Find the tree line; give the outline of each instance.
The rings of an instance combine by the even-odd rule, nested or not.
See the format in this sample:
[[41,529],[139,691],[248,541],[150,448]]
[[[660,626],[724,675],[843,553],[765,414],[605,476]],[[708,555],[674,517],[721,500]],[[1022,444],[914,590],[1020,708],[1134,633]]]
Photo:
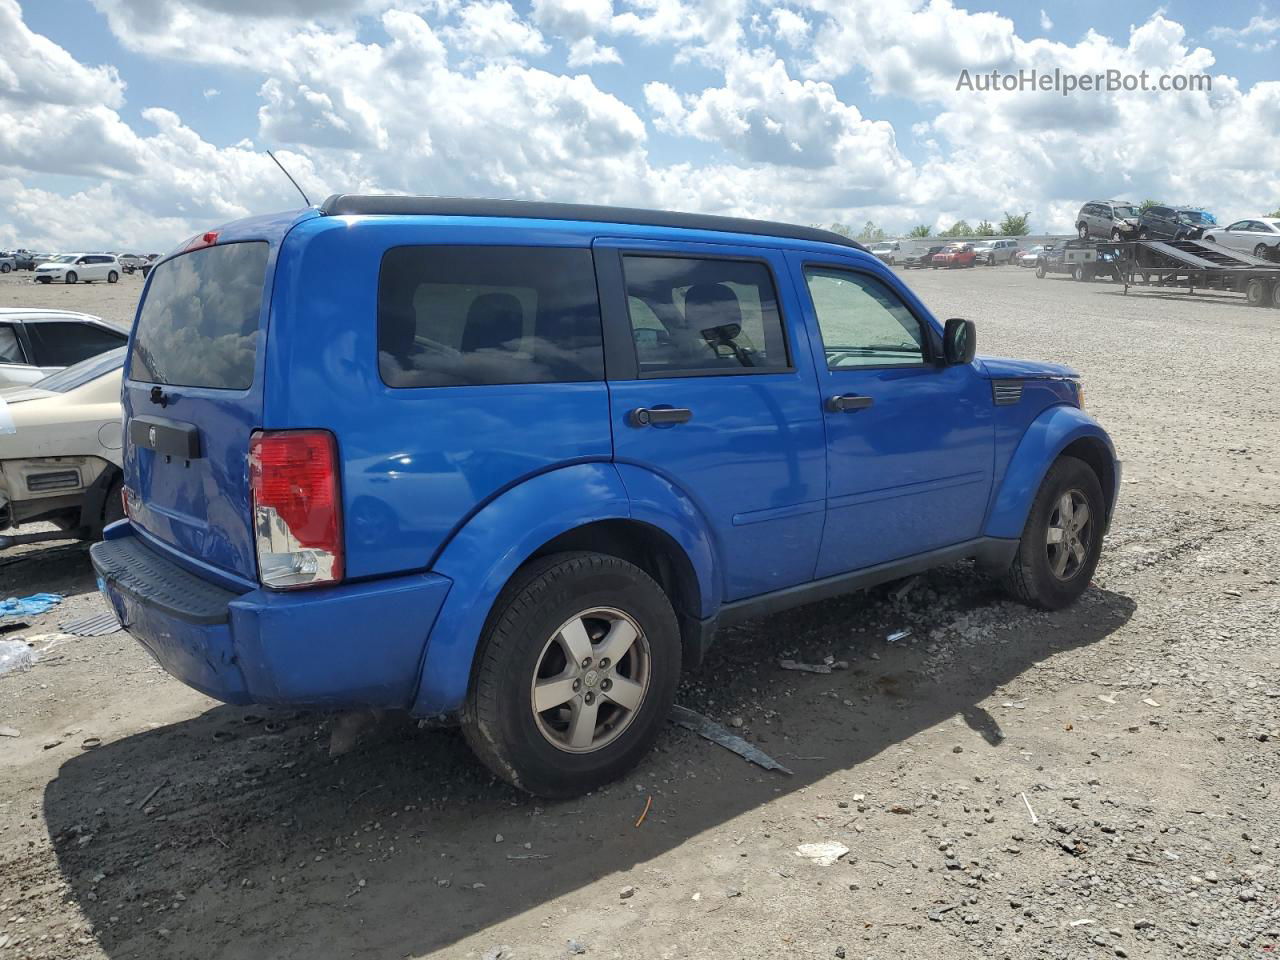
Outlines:
[[[935,235],[930,226],[923,224],[913,227],[906,236],[913,238],[924,238],[932,236],[951,238],[969,238],[1003,236],[1024,236],[1030,234],[1029,211],[1020,215],[1007,213],[997,226],[984,219],[973,227],[965,220],[960,220]],[[858,233],[849,225],[837,223],[828,224],[825,229],[864,242],[874,242],[886,239],[890,234],[869,219]]]

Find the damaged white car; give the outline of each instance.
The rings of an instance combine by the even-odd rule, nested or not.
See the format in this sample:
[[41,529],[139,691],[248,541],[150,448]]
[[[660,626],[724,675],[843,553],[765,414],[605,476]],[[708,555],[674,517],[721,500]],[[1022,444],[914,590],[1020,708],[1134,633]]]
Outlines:
[[104,526],[123,517],[121,490],[122,436],[120,394],[124,348],[117,348],[63,369],[31,385],[0,390],[0,530],[38,522],[53,523],[57,530],[0,535],[0,548],[46,540],[99,537]]

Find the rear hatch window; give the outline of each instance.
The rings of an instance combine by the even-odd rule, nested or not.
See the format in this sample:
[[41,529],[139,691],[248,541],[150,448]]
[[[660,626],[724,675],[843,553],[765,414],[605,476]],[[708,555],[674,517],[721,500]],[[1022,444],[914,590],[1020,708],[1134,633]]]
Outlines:
[[250,514],[247,460],[250,434],[262,424],[262,385],[255,380],[273,249],[267,241],[221,243],[189,252],[160,263],[152,273],[135,327],[124,394],[126,418],[125,481],[130,490],[129,507],[133,521],[154,538],[187,557],[249,581],[257,576]]
[[237,390],[247,390],[253,382],[263,290],[269,247],[266,242],[241,242],[203,248],[165,262],[155,269],[137,324],[130,370],[131,379],[158,384]]

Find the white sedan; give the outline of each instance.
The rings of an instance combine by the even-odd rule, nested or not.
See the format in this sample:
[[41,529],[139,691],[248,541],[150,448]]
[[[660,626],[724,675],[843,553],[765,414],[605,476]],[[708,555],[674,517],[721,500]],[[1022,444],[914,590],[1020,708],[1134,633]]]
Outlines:
[[1225,227],[1214,227],[1205,232],[1203,239],[1261,258],[1274,257],[1280,248],[1280,218],[1264,217],[1237,221]]
[[125,348],[117,348],[61,370],[30,386],[0,390],[0,529],[36,522],[52,522],[60,529],[41,533],[0,535],[0,548],[42,540],[99,537],[104,526],[123,517],[121,493],[122,436],[120,393]]

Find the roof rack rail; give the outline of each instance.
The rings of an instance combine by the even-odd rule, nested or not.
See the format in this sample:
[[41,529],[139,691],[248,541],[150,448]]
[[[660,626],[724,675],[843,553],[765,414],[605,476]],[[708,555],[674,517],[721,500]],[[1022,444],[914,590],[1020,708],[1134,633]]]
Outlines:
[[785,223],[717,215],[682,213],[612,206],[498,199],[480,199],[418,196],[333,194],[318,207],[324,216],[359,215],[418,215],[515,218],[629,224],[769,236],[839,245],[868,252],[862,243],[832,231]]

